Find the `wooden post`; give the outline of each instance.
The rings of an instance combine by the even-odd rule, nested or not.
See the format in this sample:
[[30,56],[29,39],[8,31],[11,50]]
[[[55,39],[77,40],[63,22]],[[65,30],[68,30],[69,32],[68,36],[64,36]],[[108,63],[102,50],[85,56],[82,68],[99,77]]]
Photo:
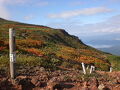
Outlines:
[[110,67],[110,72],[112,72],[112,67]]
[[15,73],[15,69],[16,55],[16,49],[15,36],[15,30],[12,28],[10,28],[9,31],[9,47],[10,61],[10,71],[11,79],[15,79],[15,75],[16,77]]
[[93,66],[93,72],[95,72],[95,66]]
[[90,75],[94,70],[95,72],[95,66],[91,65],[90,71]]
[[83,73],[86,74],[86,71],[84,63],[82,62]]
[[90,69],[90,75],[92,72],[92,65]]
[[89,65],[88,64],[86,69],[88,70],[89,69]]

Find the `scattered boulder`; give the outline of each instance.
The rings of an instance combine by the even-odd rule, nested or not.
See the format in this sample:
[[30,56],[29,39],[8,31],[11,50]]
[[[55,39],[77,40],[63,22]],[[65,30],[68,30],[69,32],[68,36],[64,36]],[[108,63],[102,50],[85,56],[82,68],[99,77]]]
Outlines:
[[21,85],[22,90],[32,90],[35,86],[31,81],[31,79],[29,78],[23,78],[25,79],[21,79],[18,84],[19,85]]
[[38,76],[34,76],[34,78],[33,76],[31,81],[36,87],[40,87],[41,83]]
[[82,90],[89,90],[88,86],[88,82],[86,80],[83,84]]
[[0,82],[0,90],[12,90],[13,89],[13,85],[12,84],[8,79],[9,78],[3,78]]
[[45,69],[44,67],[40,67],[39,69],[42,73],[43,71],[44,73]]
[[54,77],[48,81],[47,86],[48,89],[51,90],[58,89],[56,88],[57,84],[59,84],[58,80],[57,82],[57,77]]
[[113,89],[114,90],[120,90],[120,85],[116,85],[118,86],[114,86]]
[[89,84],[91,88],[91,90],[98,90],[98,86],[99,84],[97,79],[95,78],[91,79],[91,81],[89,83]]
[[100,84],[98,87],[98,90],[104,90],[105,86],[104,84]]

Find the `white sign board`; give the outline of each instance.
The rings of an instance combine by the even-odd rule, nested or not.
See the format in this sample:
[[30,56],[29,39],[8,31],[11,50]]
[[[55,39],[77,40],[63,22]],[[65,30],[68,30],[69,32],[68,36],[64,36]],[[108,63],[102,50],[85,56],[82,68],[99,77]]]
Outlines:
[[15,62],[16,58],[16,53],[12,53],[14,54],[10,54],[10,62]]

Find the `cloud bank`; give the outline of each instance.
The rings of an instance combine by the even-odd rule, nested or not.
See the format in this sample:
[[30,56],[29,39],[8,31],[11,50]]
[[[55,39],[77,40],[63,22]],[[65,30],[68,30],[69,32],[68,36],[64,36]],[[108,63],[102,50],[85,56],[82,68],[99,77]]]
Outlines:
[[71,34],[85,36],[85,35],[90,36],[98,35],[103,34],[109,34],[116,33],[120,33],[120,15],[115,15],[117,16],[113,16],[107,20],[106,20],[102,22],[90,24],[83,24],[76,21],[76,24],[74,20],[74,22],[71,22],[68,20],[64,22],[49,23],[48,26],[49,26],[57,28],[61,28],[65,29]]
[[51,18],[68,18],[81,15],[93,15],[97,14],[110,12],[114,10],[104,7],[96,7],[94,8],[87,8],[80,10],[78,10],[68,11],[56,14],[49,14],[48,17]]
[[0,17],[6,19],[10,19],[10,13],[7,7],[7,5],[16,4],[23,4],[27,2],[29,0],[0,0]]
[[[10,19],[11,15],[10,11],[8,7],[8,6],[13,5],[13,6],[18,5],[30,5],[38,6],[42,7],[40,6],[45,6],[49,4],[47,1],[45,1],[39,0],[41,1],[35,0],[0,0],[0,17],[6,19]],[[25,19],[28,19],[29,18],[30,20],[31,16],[27,16],[29,17],[25,17]]]
[[34,18],[34,16],[30,14],[30,15],[24,17],[25,20],[30,20]]
[[2,18],[9,19],[10,15],[8,10],[7,9],[5,5],[5,1],[7,0],[0,0],[0,17]]

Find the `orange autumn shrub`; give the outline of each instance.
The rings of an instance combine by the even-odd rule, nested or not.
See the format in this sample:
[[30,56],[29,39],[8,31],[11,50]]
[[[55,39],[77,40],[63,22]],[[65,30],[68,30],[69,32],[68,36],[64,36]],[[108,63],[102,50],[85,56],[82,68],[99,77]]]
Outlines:
[[3,50],[7,47],[2,47],[1,45],[0,50],[1,51]]
[[80,52],[82,52],[86,54],[91,55],[91,54],[95,56],[98,55],[99,55],[99,53],[92,50],[82,49],[80,49]]
[[28,47],[39,47],[45,44],[43,43],[45,42],[38,40],[26,39],[22,40],[17,40],[17,44],[21,46]]
[[74,60],[76,56],[77,56],[81,53],[78,52],[80,51],[74,48],[73,48],[66,46],[60,45],[59,44],[60,48],[56,53],[56,54],[58,57],[62,57],[63,59],[70,60]]
[[33,48],[22,48],[23,50],[29,53],[31,53],[38,56],[44,56],[44,52],[41,51],[41,50]]
[[94,63],[98,62],[101,63],[105,63],[105,61],[95,57],[82,55],[80,57],[76,57],[75,60],[78,61],[83,62],[89,64],[90,63]]
[[4,41],[2,40],[0,40],[0,45],[3,45],[4,43]]
[[78,54],[77,49],[66,46],[61,45],[61,50],[60,48],[61,52],[65,53],[74,54]]

